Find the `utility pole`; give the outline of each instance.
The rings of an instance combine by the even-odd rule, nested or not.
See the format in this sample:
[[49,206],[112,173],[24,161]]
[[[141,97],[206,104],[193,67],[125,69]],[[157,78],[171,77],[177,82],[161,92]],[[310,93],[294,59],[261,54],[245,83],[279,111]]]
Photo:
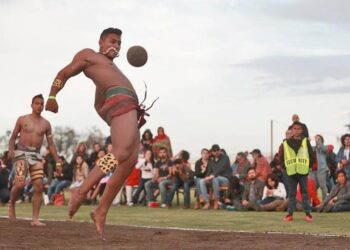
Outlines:
[[274,155],[273,150],[273,120],[271,120],[270,125],[270,148],[271,146],[270,151],[271,156],[270,154],[271,160],[272,160]]

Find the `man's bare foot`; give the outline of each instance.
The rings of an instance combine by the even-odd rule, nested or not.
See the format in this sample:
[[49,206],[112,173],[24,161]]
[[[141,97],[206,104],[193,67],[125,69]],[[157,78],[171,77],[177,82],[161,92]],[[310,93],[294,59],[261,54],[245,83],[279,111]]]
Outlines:
[[31,222],[31,226],[46,226],[46,224],[39,221],[40,220],[36,220]]
[[96,211],[92,211],[90,214],[90,216],[94,223],[96,228],[96,230],[102,240],[106,240],[104,236],[104,228],[106,216],[98,215]]
[[85,196],[79,193],[79,189],[76,189],[71,191],[71,195],[70,200],[68,204],[69,213],[69,217],[72,218],[77,211],[81,205],[83,201]]
[[8,209],[8,215],[9,219],[14,220],[16,220],[15,205],[14,205],[10,203]]

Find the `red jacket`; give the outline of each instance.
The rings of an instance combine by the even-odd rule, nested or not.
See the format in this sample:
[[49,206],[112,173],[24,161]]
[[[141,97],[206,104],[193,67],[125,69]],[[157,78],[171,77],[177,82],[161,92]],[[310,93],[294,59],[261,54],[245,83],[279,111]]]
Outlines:
[[127,178],[126,183],[127,186],[135,186],[139,185],[140,175],[140,170],[136,168],[133,168],[132,172],[130,174]]

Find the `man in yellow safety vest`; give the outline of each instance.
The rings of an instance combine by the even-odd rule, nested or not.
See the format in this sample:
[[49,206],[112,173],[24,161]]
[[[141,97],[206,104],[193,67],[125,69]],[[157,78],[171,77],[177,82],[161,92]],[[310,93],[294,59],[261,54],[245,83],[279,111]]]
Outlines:
[[312,222],[311,209],[308,199],[308,191],[307,187],[308,177],[309,170],[312,165],[313,161],[313,156],[312,158],[313,151],[308,138],[303,135],[303,128],[301,122],[295,121],[291,127],[293,136],[289,139],[284,140],[283,144],[281,157],[280,162],[285,169],[288,177],[289,195],[288,214],[282,219],[285,221],[293,221],[293,212],[295,211],[296,203],[296,196],[297,186],[299,182],[301,190],[304,209],[306,214],[305,221]]

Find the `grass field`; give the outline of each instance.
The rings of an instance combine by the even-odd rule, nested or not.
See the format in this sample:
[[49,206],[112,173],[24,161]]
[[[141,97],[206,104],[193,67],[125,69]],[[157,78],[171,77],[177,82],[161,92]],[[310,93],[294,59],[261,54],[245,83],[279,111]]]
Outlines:
[[[295,213],[294,221],[290,223],[283,222],[281,219],[285,213],[277,212],[241,212],[221,210],[217,211],[211,210],[199,210],[187,209],[185,210],[175,206],[171,209],[151,208],[141,206],[131,207],[121,206],[115,207],[113,206],[108,213],[107,224],[122,225],[128,225],[154,227],[171,227],[186,228],[206,230],[224,230],[237,231],[260,232],[275,232],[316,234],[339,235],[350,235],[349,213],[313,213],[314,222],[308,224],[304,219],[304,213],[299,212]],[[68,220],[67,211],[67,206],[42,206],[40,218],[48,220]],[[95,206],[82,206],[74,218],[73,221],[90,221],[89,213]],[[17,217],[31,217],[31,204],[26,203],[17,205]],[[7,207],[4,206],[0,208],[0,216],[4,217],[7,216]]]

